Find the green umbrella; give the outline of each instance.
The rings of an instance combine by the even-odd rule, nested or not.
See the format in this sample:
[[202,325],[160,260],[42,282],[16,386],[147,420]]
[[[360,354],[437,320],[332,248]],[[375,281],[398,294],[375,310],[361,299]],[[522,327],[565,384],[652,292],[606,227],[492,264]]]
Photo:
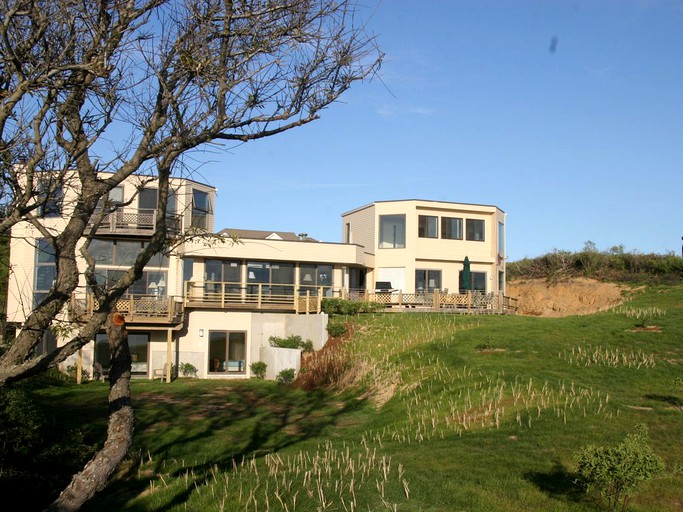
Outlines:
[[472,278],[471,274],[469,257],[468,259],[467,255],[464,260],[463,266],[462,277],[462,291],[470,291],[471,289]]

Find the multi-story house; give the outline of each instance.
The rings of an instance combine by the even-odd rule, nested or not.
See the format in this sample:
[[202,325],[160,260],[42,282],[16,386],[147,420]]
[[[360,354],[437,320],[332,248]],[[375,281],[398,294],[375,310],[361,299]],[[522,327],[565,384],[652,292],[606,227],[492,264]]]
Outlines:
[[[172,234],[202,231],[208,236],[182,238],[169,254],[155,256],[145,268],[142,276],[116,306],[125,315],[134,377],[154,378],[167,362],[193,364],[201,378],[250,378],[250,364],[258,360],[269,363],[268,377],[274,377],[278,369],[298,366],[298,360],[284,360],[270,345],[269,338],[298,335],[320,349],[327,339],[327,315],[320,311],[323,297],[376,299],[375,288],[382,282],[390,282],[389,300],[395,304],[395,292],[416,296],[434,292],[451,297],[469,289],[496,295],[504,292],[504,238],[505,215],[498,207],[415,200],[378,202],[343,214],[343,242],[337,243],[318,242],[304,234],[226,228],[214,234],[215,188],[187,179],[173,178],[167,208],[167,224]],[[126,181],[109,195],[109,203],[122,205],[104,219],[90,245],[99,283],[115,282],[151,238],[158,195],[154,179],[142,183],[137,178]],[[13,228],[10,251],[11,278],[8,290],[7,322],[19,328],[33,306],[50,288],[55,277],[54,256],[36,228],[28,224],[19,224]],[[69,202],[76,192],[64,189],[42,208],[43,226],[58,231],[66,223]],[[83,349],[78,359],[91,374],[97,369],[107,370],[110,355],[104,332]],[[60,319],[68,324],[87,319],[97,305],[82,282]],[[57,329],[45,334],[41,351],[47,351],[63,342]],[[471,281],[467,287],[461,280],[466,256],[471,263]]]
[[[420,200],[399,200],[395,201],[379,201],[342,214],[344,242],[363,246],[367,254],[368,267],[367,276],[351,274],[350,288],[367,286],[382,289],[387,287],[410,294],[439,290],[446,294],[470,291],[492,294],[505,293],[505,213],[495,206]],[[469,279],[463,280],[466,262],[469,262]]]

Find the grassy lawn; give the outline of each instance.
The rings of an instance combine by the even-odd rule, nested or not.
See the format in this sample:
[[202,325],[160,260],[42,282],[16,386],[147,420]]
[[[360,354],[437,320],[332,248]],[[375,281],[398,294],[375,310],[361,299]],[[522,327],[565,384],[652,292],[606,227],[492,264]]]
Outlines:
[[[465,511],[600,511],[602,503],[582,493],[574,483],[575,454],[584,444],[616,445],[641,422],[648,425],[652,448],[665,460],[666,472],[638,487],[629,511],[681,511],[683,495],[683,286],[650,288],[616,311],[558,319],[508,316],[467,316],[443,314],[371,314],[346,319],[353,333],[337,356],[353,363],[354,373],[341,382],[337,391],[307,391],[266,381],[205,381],[180,379],[170,384],[134,381],[132,393],[138,420],[134,449],[111,486],[85,510],[154,511]],[[46,403],[58,405],[61,421],[80,422],[89,439],[100,439],[104,433],[107,385],[93,382],[82,386],[64,386],[40,391]]]

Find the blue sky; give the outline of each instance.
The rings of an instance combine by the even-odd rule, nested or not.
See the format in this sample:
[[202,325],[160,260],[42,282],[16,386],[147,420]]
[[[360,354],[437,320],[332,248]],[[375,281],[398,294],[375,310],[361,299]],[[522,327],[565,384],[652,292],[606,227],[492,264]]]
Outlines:
[[370,30],[387,56],[377,80],[356,84],[341,100],[323,112],[320,121],[274,137],[195,156],[199,179],[218,186],[217,229],[226,227],[304,232],[322,241],[341,242],[341,213],[377,200],[424,199],[496,205],[507,213],[507,247],[509,261],[542,255],[555,249],[579,251],[589,239],[602,251],[622,243],[627,251],[680,254],[683,221],[683,2],[658,0],[493,1],[425,0],[362,0]]

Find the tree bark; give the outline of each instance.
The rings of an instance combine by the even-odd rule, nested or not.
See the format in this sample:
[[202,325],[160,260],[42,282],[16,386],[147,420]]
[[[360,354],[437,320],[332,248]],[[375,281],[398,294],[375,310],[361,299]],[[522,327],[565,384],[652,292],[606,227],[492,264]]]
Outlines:
[[110,391],[109,396],[109,420],[107,440],[102,448],[80,472],[74,476],[70,484],[46,510],[54,512],[70,512],[77,511],[98,492],[106,487],[109,479],[120,462],[124,459],[132,443],[135,424],[135,418],[130,394],[131,359],[124,317],[120,313],[112,313],[106,327],[111,355],[111,366],[109,374]]

